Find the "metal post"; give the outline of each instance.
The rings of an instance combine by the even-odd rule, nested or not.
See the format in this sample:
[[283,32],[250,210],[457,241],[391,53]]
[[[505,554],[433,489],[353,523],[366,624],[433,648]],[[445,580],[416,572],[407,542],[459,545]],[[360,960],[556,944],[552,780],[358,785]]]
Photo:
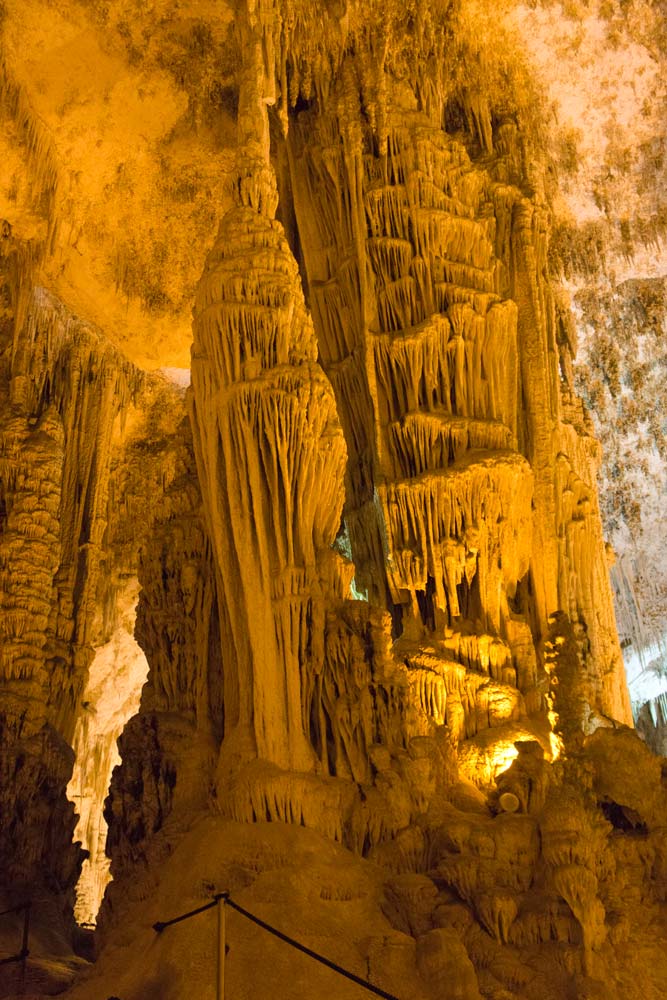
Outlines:
[[25,994],[26,978],[26,963],[29,952],[28,946],[29,942],[30,910],[31,905],[29,901],[24,908],[24,921],[21,954],[21,994]]
[[224,1000],[225,991],[224,986],[225,962],[226,943],[225,902],[229,893],[221,893],[216,896],[217,902],[217,918],[218,940],[217,971],[217,991],[216,996],[217,1000]]

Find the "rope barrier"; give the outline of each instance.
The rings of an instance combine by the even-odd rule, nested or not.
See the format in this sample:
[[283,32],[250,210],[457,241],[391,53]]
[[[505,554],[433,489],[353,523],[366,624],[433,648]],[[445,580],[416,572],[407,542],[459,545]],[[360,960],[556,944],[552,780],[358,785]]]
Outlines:
[[216,906],[218,901],[218,897],[217,895],[213,901],[198,908],[187,912],[167,921],[161,922],[157,922],[152,925],[154,930],[158,933],[160,933],[167,927],[186,920],[196,915]]
[[24,950],[19,953],[15,955],[0,959],[0,965],[3,965],[15,962],[22,961],[29,956],[29,951]]
[[19,912],[27,908],[31,904],[27,903],[23,903],[0,912],[0,917],[7,915],[12,913]]
[[276,937],[346,978],[352,981],[385,1000],[399,1000],[395,996],[370,983],[357,975],[346,970],[329,959],[322,956],[275,928],[238,905],[227,896],[226,901],[229,906]]
[[190,918],[216,906],[222,901],[244,917],[297,950],[384,1000],[399,1000],[396,996],[379,988],[361,977],[343,968],[336,963],[312,950],[261,919],[232,900],[228,892],[216,894],[211,902],[166,921],[160,921],[153,924],[153,929],[159,934],[167,927]]

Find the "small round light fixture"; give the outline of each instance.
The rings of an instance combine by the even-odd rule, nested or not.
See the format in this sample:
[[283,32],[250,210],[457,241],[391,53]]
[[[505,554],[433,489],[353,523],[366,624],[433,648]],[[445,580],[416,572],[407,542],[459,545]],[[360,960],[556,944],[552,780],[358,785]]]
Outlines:
[[505,812],[509,813],[513,813],[517,811],[520,805],[518,797],[513,792],[503,792],[499,797],[498,801],[501,809]]

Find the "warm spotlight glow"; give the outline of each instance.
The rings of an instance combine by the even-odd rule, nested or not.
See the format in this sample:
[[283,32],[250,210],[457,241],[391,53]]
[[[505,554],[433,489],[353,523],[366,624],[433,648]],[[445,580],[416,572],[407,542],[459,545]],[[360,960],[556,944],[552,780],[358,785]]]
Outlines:
[[549,711],[548,716],[550,727],[549,738],[552,762],[558,759],[562,751],[563,746],[562,741],[555,731],[555,728],[559,718],[557,713],[553,711]]
[[518,755],[518,751],[514,743],[506,740],[502,740],[491,749],[491,774],[494,780],[500,774],[509,768]]
[[562,741],[556,733],[552,731],[549,735],[552,762],[558,759],[562,751]]

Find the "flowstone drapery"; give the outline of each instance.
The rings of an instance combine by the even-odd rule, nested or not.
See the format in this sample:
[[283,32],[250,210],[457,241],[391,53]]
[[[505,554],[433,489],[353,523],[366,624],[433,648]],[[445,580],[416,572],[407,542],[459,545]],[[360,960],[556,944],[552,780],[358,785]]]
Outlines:
[[[78,749],[73,792],[92,851],[82,899],[91,917],[108,870],[99,852],[102,798],[119,748],[103,810],[111,875],[98,920],[99,966],[69,992],[72,999],[176,1000],[214,995],[210,925],[174,924],[158,939],[152,926],[227,889],[297,938],[405,1000],[600,999],[608,977],[619,994],[635,997],[640,955],[659,967],[665,870],[663,767],[632,734],[596,492],[599,449],[572,383],[573,335],[549,275],[549,196],[544,155],[510,68],[472,28],[476,16],[468,3],[258,1],[227,11],[230,26],[180,25],[186,45],[165,24],[159,70],[183,81],[199,63],[213,110],[193,102],[157,145],[163,159],[211,144],[227,172],[227,193],[210,218],[209,242],[192,249],[206,259],[194,297],[191,384],[185,391],[141,370],[41,285],[48,252],[0,231],[0,564],[2,824],[0,846],[10,860],[4,896],[35,885],[60,913],[63,949],[81,851],[71,844],[74,815],[64,795]],[[319,995],[333,987],[316,972],[306,981],[282,953],[230,923],[229,976],[239,994],[274,995],[273,970],[289,996]],[[144,257],[155,264],[145,293],[153,304],[170,252],[149,232]],[[127,699],[121,687],[129,649],[147,667]],[[139,182],[131,163],[108,182],[108,199]],[[47,909],[36,917],[36,955],[48,961]],[[206,198],[189,172],[173,199]],[[129,60],[139,60],[133,24],[121,20]],[[211,77],[223,35],[230,77]],[[659,970],[643,996],[657,999],[667,979]]]
[[[398,85],[385,84],[384,149],[370,124],[363,124],[363,99],[354,86],[361,55],[350,54],[329,97],[295,116],[287,140],[296,221],[323,364],[335,390],[349,453],[345,513],[357,586],[392,609],[397,653],[411,666],[428,653],[431,678],[446,688],[450,703],[436,715],[461,739],[475,735],[475,694],[485,673],[498,707],[492,726],[525,714],[523,695],[536,708],[542,695],[536,655],[551,610],[564,606],[579,627],[582,655],[606,664],[591,702],[592,710],[629,720],[594,491],[597,448],[569,386],[559,374],[555,303],[546,278],[545,215],[523,192],[516,171],[517,135],[511,122],[499,127],[494,156],[476,166],[458,140],[448,136]],[[460,698],[461,675],[468,690]]]
[[209,258],[196,305],[193,357],[193,419],[207,521],[215,555],[225,623],[225,752],[257,756],[288,770],[307,771],[314,765],[302,711],[302,691],[321,654],[326,576],[335,560],[329,549],[338,528],[345,450],[330,386],[316,363],[316,347],[311,323],[304,307],[297,271],[279,224],[256,202],[263,198],[262,179],[250,176],[239,181],[240,204],[223,218],[218,242]]

